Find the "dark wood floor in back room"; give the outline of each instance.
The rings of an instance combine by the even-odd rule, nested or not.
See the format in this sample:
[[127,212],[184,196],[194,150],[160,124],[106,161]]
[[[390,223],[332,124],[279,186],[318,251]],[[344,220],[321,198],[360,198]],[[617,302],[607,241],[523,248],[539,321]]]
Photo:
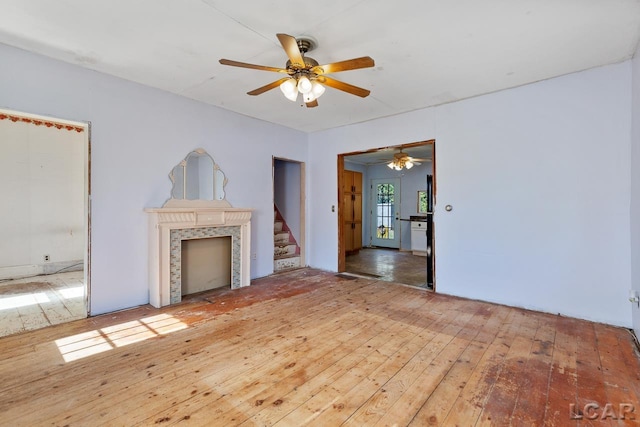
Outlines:
[[427,258],[424,256],[414,255],[410,252],[384,248],[364,248],[355,253],[346,256],[345,261],[346,272],[374,277],[381,280],[421,287],[426,287],[427,277]]
[[[0,339],[0,425],[23,426],[53,425],[116,426],[154,425],[251,426],[351,425],[356,426],[457,426],[547,425],[552,426],[637,425],[640,414],[640,361],[629,330],[568,318],[457,298],[373,279],[346,280],[328,272],[301,269],[253,281],[252,286],[236,290],[221,289],[191,296],[180,304],[157,310],[149,306],[71,322]],[[605,408],[609,408],[615,416],[601,421]],[[584,418],[598,416],[595,422]]]

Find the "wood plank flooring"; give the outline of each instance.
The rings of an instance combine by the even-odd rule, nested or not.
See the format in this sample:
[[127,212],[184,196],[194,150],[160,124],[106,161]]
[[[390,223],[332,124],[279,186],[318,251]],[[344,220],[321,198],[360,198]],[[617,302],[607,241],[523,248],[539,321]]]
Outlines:
[[148,306],[0,338],[0,425],[111,426],[155,425],[248,426],[276,425],[423,426],[538,425],[561,426],[608,425],[638,425],[640,414],[640,361],[631,335],[626,329],[442,295],[383,281],[366,279],[348,280],[327,272],[304,269],[255,280],[251,287],[235,290],[221,289],[188,297],[180,304],[159,310]]
[[346,272],[351,273],[365,275],[370,275],[380,280],[427,288],[427,258],[424,256],[413,255],[412,252],[400,251],[396,249],[376,248],[363,248],[357,252],[359,253],[347,255],[345,259],[345,264]]
[[41,328],[86,317],[84,274],[82,270],[61,273],[0,282],[0,337]]

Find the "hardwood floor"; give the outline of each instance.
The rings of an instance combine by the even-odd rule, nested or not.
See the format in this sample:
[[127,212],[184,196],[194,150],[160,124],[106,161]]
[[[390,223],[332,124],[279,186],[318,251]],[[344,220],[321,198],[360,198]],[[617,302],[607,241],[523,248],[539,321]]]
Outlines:
[[400,251],[396,249],[376,248],[363,248],[355,254],[347,255],[345,259],[346,272],[376,276],[381,280],[427,288],[427,258],[423,256],[413,255],[412,252]]
[[[187,297],[181,304],[158,310],[147,306],[0,338],[0,425],[24,426],[51,425],[123,426],[184,424],[209,426],[258,425],[450,426],[513,425],[636,425],[640,416],[640,361],[629,331],[600,324],[441,295],[383,281],[366,279],[348,280],[324,271],[301,269],[254,281],[251,287],[234,290],[223,289]],[[582,417],[603,414],[608,403],[619,420],[571,420],[571,408],[581,413],[588,403],[597,403],[599,410],[589,406]]]
[[83,271],[67,272],[0,282],[0,337],[79,319],[86,317],[84,275]]

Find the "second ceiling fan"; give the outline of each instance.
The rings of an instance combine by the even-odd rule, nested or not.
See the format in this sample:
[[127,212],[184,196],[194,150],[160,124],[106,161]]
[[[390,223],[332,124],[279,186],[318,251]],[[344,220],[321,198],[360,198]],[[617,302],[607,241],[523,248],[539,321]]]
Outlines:
[[317,45],[313,39],[302,37],[296,38],[286,34],[276,34],[289,59],[284,68],[279,68],[252,64],[225,59],[220,59],[219,63],[226,65],[281,73],[287,76],[248,92],[249,95],[258,95],[280,86],[284,95],[292,101],[296,101],[300,93],[305,104],[309,108],[318,106],[317,98],[324,93],[324,85],[364,98],[370,94],[369,90],[339,81],[327,76],[326,74],[371,67],[375,65],[374,60],[368,56],[322,65],[312,58],[305,56],[306,52],[310,51]]

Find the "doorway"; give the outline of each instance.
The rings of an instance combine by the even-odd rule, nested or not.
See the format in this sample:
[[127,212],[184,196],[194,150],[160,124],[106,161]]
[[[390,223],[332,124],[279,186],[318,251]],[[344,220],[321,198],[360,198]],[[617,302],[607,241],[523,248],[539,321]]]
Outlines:
[[0,110],[0,193],[11,208],[0,211],[0,235],[4,236],[0,244],[0,337],[86,317],[89,313],[90,289],[89,285],[90,247],[89,221],[90,123],[77,122],[8,110]]
[[[435,178],[435,140],[418,142],[355,152],[339,154],[337,160],[338,182],[338,272],[346,272],[351,274],[350,270],[357,269],[356,274],[363,273],[367,276],[431,289],[435,289],[435,281],[432,277],[428,279],[428,271],[433,277],[434,269],[434,238],[430,239],[429,251],[414,251],[411,245],[411,223],[418,217],[426,216],[420,209],[420,195],[429,192],[435,197],[435,179],[429,191],[427,176],[432,174]],[[363,230],[362,249],[356,254],[346,252],[344,238],[345,234],[343,217],[345,208],[343,176],[345,170],[357,170],[363,174],[363,200],[367,201],[363,209]],[[409,167],[398,167],[392,161],[400,159],[408,160],[405,155],[411,157],[412,162]],[[433,227],[429,230],[431,238],[435,235]],[[432,255],[427,260],[426,253]]]
[[274,266],[274,272],[283,271],[306,266],[305,253],[305,163],[293,160],[273,157],[272,169],[273,173],[274,230],[274,252],[273,256]]

